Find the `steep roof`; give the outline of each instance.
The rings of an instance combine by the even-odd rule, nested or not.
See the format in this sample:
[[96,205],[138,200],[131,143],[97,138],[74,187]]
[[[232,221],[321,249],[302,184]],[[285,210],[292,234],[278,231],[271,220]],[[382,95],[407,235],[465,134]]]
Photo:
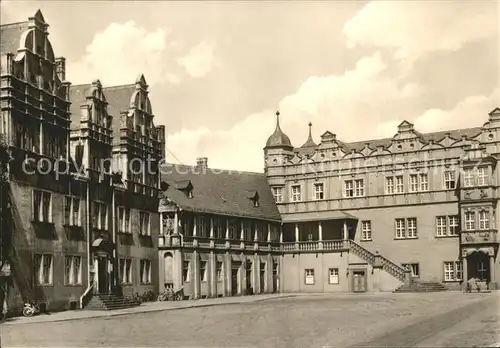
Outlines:
[[[203,171],[193,166],[177,165],[169,164],[162,167],[162,180],[168,184],[166,194],[168,198],[185,210],[231,216],[277,221],[281,221],[281,217],[265,175],[260,173],[243,172],[213,169],[209,168]],[[193,188],[191,199],[183,190],[188,180]],[[258,193],[258,203],[257,207],[253,200]]]
[[112,116],[113,144],[119,143],[120,139],[120,112],[124,111],[128,111],[130,107],[130,100],[135,90],[135,84],[131,84],[127,85],[102,88],[108,104],[107,109],[108,115]]
[[0,27],[0,53],[4,54],[7,53],[16,53],[18,48],[20,47],[20,41],[23,33],[29,29],[29,21],[22,22],[2,25]]
[[76,129],[80,127],[80,107],[85,101],[89,91],[91,87],[91,84],[84,84],[82,85],[74,85],[70,86],[70,100],[71,104],[70,108],[71,116],[71,129]]

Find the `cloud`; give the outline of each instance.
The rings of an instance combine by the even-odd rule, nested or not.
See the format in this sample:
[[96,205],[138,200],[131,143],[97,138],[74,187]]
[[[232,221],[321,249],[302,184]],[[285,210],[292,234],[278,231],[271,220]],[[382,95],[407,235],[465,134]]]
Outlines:
[[211,70],[215,63],[214,54],[216,44],[212,42],[202,41],[197,45],[191,48],[187,55],[184,56],[177,59],[177,63],[185,68],[186,72],[193,77],[198,78],[202,77],[208,74]]
[[466,43],[494,35],[498,33],[497,2],[467,1],[457,2],[447,1],[435,2],[413,1],[372,1],[366,5],[352,18],[346,22],[343,31],[347,38],[349,47],[362,46],[380,48],[390,48],[395,49],[395,57],[399,59],[415,59],[426,53],[434,51],[454,51],[459,49]]
[[[342,74],[322,77],[311,77],[302,84],[295,93],[284,98],[278,104],[281,114],[280,119],[281,127],[291,139],[294,146],[299,147],[306,141],[308,129],[307,123],[312,120],[314,141],[320,142],[319,136],[327,130],[337,134],[337,138],[344,141],[357,141],[388,137],[392,137],[397,131],[398,124],[404,120],[412,121],[418,131],[427,132],[458,128],[481,126],[487,119],[487,113],[500,104],[499,99],[500,91],[497,89],[487,96],[476,96],[466,98],[449,110],[437,109],[423,110],[414,106],[419,104],[424,96],[422,87],[413,83],[403,83],[400,79],[392,77],[388,73],[386,64],[378,52],[359,60],[354,69],[346,71]],[[206,128],[190,131],[185,130],[169,135],[167,142],[168,149],[184,164],[194,164],[196,157],[205,156],[209,158],[209,167],[238,170],[263,171],[263,148],[268,137],[275,130],[275,110],[269,109],[246,117],[243,121],[226,130],[213,131]],[[173,162],[179,162],[171,154],[168,159]]]
[[166,81],[173,83],[181,82],[179,77],[169,69],[167,62],[168,52],[168,42],[169,30],[164,28],[158,28],[153,32],[137,26],[132,20],[123,24],[113,23],[101,32],[95,34],[92,42],[86,48],[86,55],[76,62],[68,62],[68,78],[73,84],[86,83],[98,78],[106,85],[117,85],[133,83],[139,74],[144,74],[149,85],[153,85]]

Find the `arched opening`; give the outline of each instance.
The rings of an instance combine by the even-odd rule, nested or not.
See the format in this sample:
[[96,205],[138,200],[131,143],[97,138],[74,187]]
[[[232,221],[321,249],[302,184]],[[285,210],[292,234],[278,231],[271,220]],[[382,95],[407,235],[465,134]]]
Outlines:
[[172,253],[168,252],[167,251],[164,255],[164,284],[165,288],[173,288],[174,277],[173,272],[173,257]]
[[488,283],[491,281],[490,269],[489,256],[485,253],[481,251],[475,251],[467,256],[467,274],[469,279],[472,278],[478,279],[480,281]]
[[94,264],[94,274],[93,281],[97,283],[96,289],[97,293],[104,294],[111,293],[114,289],[114,280],[117,274],[115,270],[115,266],[113,264],[113,259],[112,255],[114,247],[114,244],[103,238],[97,238],[92,243],[91,249],[93,254]]

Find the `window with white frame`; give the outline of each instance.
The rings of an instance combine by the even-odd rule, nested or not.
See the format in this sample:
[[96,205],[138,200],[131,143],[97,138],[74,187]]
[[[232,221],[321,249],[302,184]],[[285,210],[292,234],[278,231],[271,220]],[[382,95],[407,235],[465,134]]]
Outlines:
[[444,172],[444,188],[447,189],[454,189],[456,188],[455,173],[454,171],[448,170]]
[[480,186],[488,185],[488,167],[481,166],[483,167],[477,167],[477,185]]
[[450,215],[452,216],[448,216],[448,235],[453,236],[457,236],[459,233],[459,217],[456,215]]
[[81,256],[73,256],[65,255],[65,276],[64,280],[66,285],[78,285],[82,284],[82,269]]
[[390,176],[388,177],[386,177],[386,193],[389,194],[394,194],[395,190],[395,188],[394,177]]
[[403,176],[396,176],[395,179],[396,186],[395,184],[396,193],[404,193],[404,183]]
[[485,210],[481,210],[479,213],[479,229],[482,230],[487,230],[490,228],[489,219],[489,212]]
[[183,261],[183,282],[189,282],[190,280],[190,261]]
[[150,284],[151,282],[151,260],[147,260],[143,259],[144,260],[140,260],[140,275],[141,283],[144,284]]
[[468,211],[464,214],[465,230],[475,230],[475,212],[471,211]]
[[362,221],[361,225],[362,229],[362,233],[361,238],[362,241],[371,241],[372,239],[372,232],[371,221],[369,220],[364,220],[366,221]]
[[361,197],[365,195],[364,180],[362,179],[356,179],[354,182],[355,187],[355,191],[354,193],[355,197]]
[[66,196],[65,199],[64,224],[71,226],[82,226],[81,215],[81,206],[79,197]]
[[124,258],[120,259],[120,280],[122,284],[131,284],[132,282],[132,259],[128,258]]
[[405,223],[405,219],[403,218],[399,218],[395,220],[396,238],[398,239],[402,239],[406,238],[406,232]]
[[53,277],[53,256],[50,254],[35,254],[35,273],[36,281],[37,285],[52,285]]
[[150,213],[141,211],[139,213],[139,230],[141,235],[149,236],[151,235],[150,228]]
[[202,282],[206,282],[208,278],[207,271],[207,262],[205,261],[201,261],[200,264],[200,277]]
[[217,261],[216,266],[216,278],[218,282],[223,281],[223,262]]
[[315,278],[314,269],[305,269],[305,284],[308,285],[314,285],[315,283]]
[[446,216],[436,216],[436,236],[439,237],[457,236],[459,228],[459,219],[457,215],[450,215]]
[[447,217],[445,216],[437,216],[436,219],[436,236],[441,237],[447,236]]
[[53,256],[50,254],[36,254],[34,259],[35,263],[35,271],[36,281],[37,285],[53,285]]
[[407,218],[407,238],[417,238],[417,219],[415,218]]
[[354,180],[346,180],[344,183],[344,197],[361,197],[365,195],[364,180],[362,179],[358,179]]
[[410,174],[409,177],[409,192],[417,192],[419,187],[418,182],[418,175],[416,174]]
[[463,279],[462,263],[459,261],[445,261],[444,264],[444,281],[448,282],[453,281],[462,281]]
[[107,209],[107,205],[104,203],[98,202],[94,202],[93,205],[93,227],[102,230],[107,230],[108,228]]
[[409,268],[411,272],[411,277],[418,277],[420,276],[419,271],[419,264],[417,263],[403,263],[402,266],[404,269]]
[[339,284],[339,269],[337,268],[329,268],[328,271],[328,280],[329,284]]
[[354,197],[354,182],[351,180],[346,180],[344,183],[344,197]]
[[279,203],[283,202],[282,187],[273,187],[272,190],[275,201],[275,202]]
[[471,168],[465,168],[463,172],[464,176],[463,177],[463,183],[464,187],[470,187],[474,186],[474,176],[473,169]]
[[292,202],[296,202],[301,201],[301,189],[300,185],[293,185],[291,188],[291,200]]
[[119,206],[118,209],[118,232],[123,233],[131,233],[130,208]]
[[324,198],[324,187],[323,183],[314,183],[314,199],[317,200],[323,200]]
[[33,221],[52,223],[52,196],[50,192],[37,190],[33,190]]
[[410,218],[399,218],[395,219],[395,239],[417,239],[417,219],[413,217]]
[[427,191],[429,190],[428,175],[427,173],[420,173],[419,176],[420,182],[419,180],[420,191]]

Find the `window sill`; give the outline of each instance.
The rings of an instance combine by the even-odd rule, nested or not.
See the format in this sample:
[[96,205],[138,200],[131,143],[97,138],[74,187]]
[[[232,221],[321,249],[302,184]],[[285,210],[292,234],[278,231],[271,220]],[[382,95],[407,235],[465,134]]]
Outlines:
[[394,240],[416,240],[419,238],[417,237],[413,237],[399,238],[395,237]]
[[443,239],[456,238],[460,236],[458,235],[447,235],[445,236],[435,236],[436,239]]
[[37,287],[54,287],[54,284],[36,284]]
[[145,282],[147,283],[141,282],[140,285],[152,285],[152,283],[150,282]]
[[370,239],[362,239],[359,241],[364,242],[371,242],[374,240]]
[[79,284],[64,284],[64,286],[69,287],[81,287],[84,285],[81,283]]
[[328,285],[340,285],[340,283],[328,283]]
[[123,286],[133,286],[133,283],[119,283]]

